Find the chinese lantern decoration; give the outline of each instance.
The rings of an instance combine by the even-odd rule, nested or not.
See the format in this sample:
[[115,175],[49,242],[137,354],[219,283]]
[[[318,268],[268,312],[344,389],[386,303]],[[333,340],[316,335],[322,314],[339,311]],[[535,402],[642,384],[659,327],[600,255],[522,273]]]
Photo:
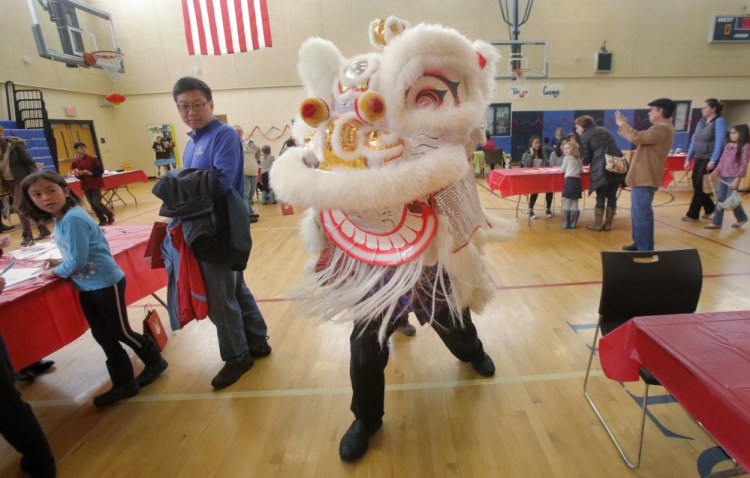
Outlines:
[[119,93],[115,92],[114,92],[107,95],[106,98],[107,101],[114,104],[116,106],[118,106],[126,100],[125,96]]

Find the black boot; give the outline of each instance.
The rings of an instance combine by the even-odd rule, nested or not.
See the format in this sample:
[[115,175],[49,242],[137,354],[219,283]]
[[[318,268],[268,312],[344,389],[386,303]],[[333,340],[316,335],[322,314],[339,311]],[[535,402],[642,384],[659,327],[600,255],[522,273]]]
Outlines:
[[108,406],[118,401],[132,397],[138,394],[140,389],[134,377],[132,365],[128,356],[124,353],[124,357],[113,360],[107,360],[106,365],[112,381],[112,388],[106,392],[94,397],[93,402],[95,406],[100,408]]
[[33,239],[34,241],[38,241],[50,236],[51,235],[51,231],[49,230],[45,224],[39,224],[38,227],[39,232],[38,236],[34,237]]
[[0,219],[0,233],[1,233],[13,230],[16,227],[12,225],[7,225],[7,227]]
[[353,461],[359,459],[367,452],[369,445],[369,438],[382,427],[382,421],[369,425],[361,420],[355,420],[341,439],[339,450],[340,458],[344,461]]
[[135,350],[136,355],[144,362],[145,366],[144,370],[140,373],[136,379],[139,387],[143,388],[155,380],[161,373],[165,371],[168,366],[168,362],[163,358],[157,345],[151,337],[143,335],[146,340],[146,344],[140,349]]

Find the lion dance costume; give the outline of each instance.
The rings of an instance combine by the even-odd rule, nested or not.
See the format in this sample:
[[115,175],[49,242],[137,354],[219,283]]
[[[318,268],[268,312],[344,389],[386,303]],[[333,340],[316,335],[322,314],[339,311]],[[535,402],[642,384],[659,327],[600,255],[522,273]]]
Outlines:
[[485,377],[494,374],[494,364],[485,352],[471,319],[470,309],[479,313],[493,295],[481,251],[488,238],[510,237],[517,224],[489,218],[481,208],[470,159],[477,144],[484,141],[485,110],[494,89],[495,62],[500,58],[494,47],[482,41],[471,42],[454,30],[436,25],[421,24],[413,27],[393,16],[370,24],[370,41],[379,51],[347,58],[329,41],[311,37],[301,46],[299,71],[309,97],[300,107],[300,121],[295,121],[294,134],[300,147],[289,149],[277,160],[271,173],[271,185],[281,201],[309,208],[301,227],[305,245],[318,255],[304,282],[295,292],[308,312],[317,317],[354,321],[351,343],[352,410],[357,418],[341,440],[340,455],[343,460],[357,459],[366,453],[369,437],[381,427],[384,410],[384,371],[388,358],[388,348],[382,344],[393,331],[395,319],[413,311],[422,325],[429,322],[452,353]]

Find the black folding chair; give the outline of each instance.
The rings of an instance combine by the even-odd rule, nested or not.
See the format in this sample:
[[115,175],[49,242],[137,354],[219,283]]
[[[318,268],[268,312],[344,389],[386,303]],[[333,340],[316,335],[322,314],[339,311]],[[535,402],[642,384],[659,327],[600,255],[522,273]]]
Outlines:
[[643,252],[621,252],[605,251],[601,252],[603,273],[602,288],[599,309],[599,319],[595,333],[583,387],[584,396],[593,409],[627,466],[636,470],[640,464],[648,399],[649,386],[661,384],[645,369],[640,369],[640,376],[645,384],[642,407],[639,440],[635,462],[630,460],[591,398],[587,386],[599,333],[603,336],[634,317],[686,313],[692,313],[696,310],[702,286],[702,267],[697,249]]

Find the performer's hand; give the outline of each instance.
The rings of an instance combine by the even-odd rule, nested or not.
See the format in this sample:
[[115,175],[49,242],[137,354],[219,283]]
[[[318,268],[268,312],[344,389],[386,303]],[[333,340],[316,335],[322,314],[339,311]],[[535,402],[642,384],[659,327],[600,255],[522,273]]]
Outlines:
[[685,163],[684,164],[684,169],[685,171],[689,171],[691,169],[690,166],[691,163],[689,159],[686,159]]
[[715,168],[716,164],[717,163],[713,162],[710,161],[707,166],[707,170],[710,171],[711,171]]
[[0,276],[0,293],[2,293],[6,284],[6,282],[4,278]]
[[[738,189],[740,184],[741,180],[740,178],[735,178],[735,179],[731,184],[731,189],[736,190]],[[716,174],[715,172],[714,174]]]
[[0,238],[0,249],[3,249],[9,246],[11,246],[10,245],[12,241],[11,236],[6,234],[7,235],[1,235]]

